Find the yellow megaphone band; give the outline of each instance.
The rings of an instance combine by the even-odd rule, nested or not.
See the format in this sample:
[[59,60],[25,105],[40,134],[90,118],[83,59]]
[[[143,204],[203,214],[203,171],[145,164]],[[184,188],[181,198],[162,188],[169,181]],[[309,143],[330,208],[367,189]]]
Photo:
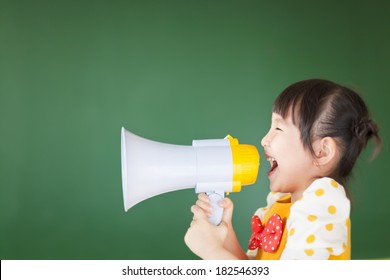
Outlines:
[[233,164],[233,181],[232,192],[237,192],[241,191],[241,186],[252,184],[256,181],[260,164],[260,156],[256,147],[252,145],[243,144],[239,144],[239,140],[229,135],[225,138],[229,139],[232,152]]

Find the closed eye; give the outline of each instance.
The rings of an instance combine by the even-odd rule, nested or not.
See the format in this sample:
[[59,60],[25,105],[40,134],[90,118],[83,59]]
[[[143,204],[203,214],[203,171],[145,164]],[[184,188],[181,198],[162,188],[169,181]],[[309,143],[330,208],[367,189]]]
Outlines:
[[283,131],[281,128],[277,127],[276,126],[276,130],[281,131]]

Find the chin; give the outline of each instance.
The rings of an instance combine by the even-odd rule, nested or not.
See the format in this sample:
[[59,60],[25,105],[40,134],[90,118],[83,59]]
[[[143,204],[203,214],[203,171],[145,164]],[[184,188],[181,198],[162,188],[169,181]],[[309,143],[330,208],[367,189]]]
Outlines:
[[270,191],[275,192],[281,192],[280,186],[279,188],[277,185],[276,185],[272,183],[270,183]]
[[270,181],[270,191],[275,192],[287,193],[290,191],[286,190],[286,185],[284,184],[282,184],[275,182]]

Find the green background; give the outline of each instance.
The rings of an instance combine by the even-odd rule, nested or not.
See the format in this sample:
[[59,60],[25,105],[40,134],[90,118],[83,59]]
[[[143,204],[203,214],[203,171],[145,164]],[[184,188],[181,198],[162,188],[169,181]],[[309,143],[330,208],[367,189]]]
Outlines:
[[[145,201],[125,213],[123,209],[120,162],[120,130],[122,126],[143,137],[166,143],[190,145],[192,139],[221,138],[230,133],[244,143],[255,144],[262,153],[260,141],[269,128],[272,105],[277,95],[291,83],[308,78],[326,78],[354,88],[364,97],[380,127],[385,146],[376,161],[369,162],[372,145],[364,152],[357,165],[353,182],[354,207],[352,214],[352,258],[357,259],[390,258],[389,193],[389,131],[390,1],[380,1],[217,1],[213,0],[119,1],[44,1],[0,0],[0,259],[197,259],[185,246],[183,238],[192,217],[190,207],[197,199],[193,189],[165,194]],[[256,183],[231,196],[235,204],[234,223],[241,245],[246,247],[250,232],[250,218],[256,209],[264,205],[268,187],[268,163],[262,158],[262,166]]]

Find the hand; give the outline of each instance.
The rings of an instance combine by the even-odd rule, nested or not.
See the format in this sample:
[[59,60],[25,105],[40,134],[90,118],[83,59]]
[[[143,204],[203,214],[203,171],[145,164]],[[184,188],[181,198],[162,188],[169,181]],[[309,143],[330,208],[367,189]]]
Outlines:
[[[219,202],[219,206],[223,208],[224,208],[222,219],[222,221],[226,223],[229,226],[231,226],[232,215],[233,211],[233,203],[230,199],[226,198],[224,198]],[[209,218],[212,214],[212,210],[213,210],[209,196],[204,193],[200,193],[198,196],[198,200],[196,202],[196,206],[198,206],[205,214]]]
[[198,200],[197,200],[195,205],[199,207],[204,213],[207,217],[210,217],[212,214],[212,208],[211,201],[209,197],[206,193],[200,193],[198,196]]
[[212,209],[209,198],[206,194],[199,194],[196,204],[191,207],[191,211],[194,215],[190,227],[185,236],[185,243],[195,254],[204,259],[226,259],[235,258],[224,248],[224,244],[228,235],[229,228],[231,227],[231,220],[233,208],[233,204],[230,199],[225,198],[219,203],[224,209],[222,220],[220,225],[216,226],[212,224],[208,221],[208,217],[211,215]]

